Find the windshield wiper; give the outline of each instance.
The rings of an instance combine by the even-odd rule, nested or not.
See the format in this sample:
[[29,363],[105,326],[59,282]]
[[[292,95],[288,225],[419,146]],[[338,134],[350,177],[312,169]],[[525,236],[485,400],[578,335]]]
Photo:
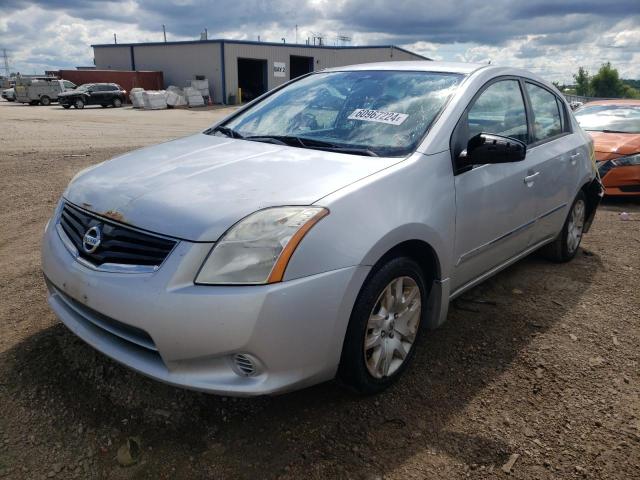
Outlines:
[[330,146],[323,147],[319,146],[317,147],[311,147],[321,150],[331,151],[335,152],[344,153],[375,157],[380,156],[375,152],[370,149],[364,148],[352,147]]
[[633,133],[631,132],[623,131],[608,129],[601,129],[603,130],[597,129],[584,129],[587,131],[596,131],[604,133]]
[[282,145],[295,146],[306,148],[345,153],[377,157],[379,155],[367,148],[341,146],[329,142],[297,136],[277,135],[260,135],[258,136],[249,136],[243,139],[248,140],[257,141]]
[[219,132],[231,138],[241,139],[244,138],[240,133],[228,127],[222,126],[217,126],[216,128],[210,129],[205,133],[210,134],[217,132]]

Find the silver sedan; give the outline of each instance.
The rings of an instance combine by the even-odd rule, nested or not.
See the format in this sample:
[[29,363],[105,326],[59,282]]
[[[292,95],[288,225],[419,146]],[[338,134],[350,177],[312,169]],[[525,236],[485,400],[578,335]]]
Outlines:
[[254,395],[284,392],[335,378],[359,392],[372,393],[388,387],[408,367],[424,333],[444,322],[450,300],[538,248],[556,262],[573,259],[597,209],[602,190],[594,167],[592,142],[577,124],[566,101],[552,85],[526,71],[502,67],[424,62],[370,64],[325,70],[306,75],[268,93],[202,133],[123,155],[79,173],[66,189],[45,231],[41,257],[52,309],[68,328],[96,349],[139,372],[174,385],[220,394]]

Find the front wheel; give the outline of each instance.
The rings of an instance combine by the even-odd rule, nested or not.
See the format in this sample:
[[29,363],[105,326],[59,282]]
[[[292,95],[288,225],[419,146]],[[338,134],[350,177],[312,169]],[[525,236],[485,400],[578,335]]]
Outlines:
[[339,380],[359,393],[370,394],[384,390],[397,380],[410,362],[414,355],[416,342],[424,324],[425,311],[424,306],[427,296],[423,272],[418,264],[408,257],[398,257],[390,260],[374,272],[366,281],[359,295],[353,310],[345,338],[338,374]]
[[584,193],[580,190],[574,201],[560,233],[556,239],[542,249],[543,255],[550,260],[561,263],[569,261],[574,258],[577,252],[582,238],[586,216],[586,198]]
[[122,100],[118,98],[115,98],[113,101],[113,107],[118,108],[122,106]]
[[74,103],[74,108],[81,109],[83,109],[85,105],[84,101],[81,99],[77,99]]
[[47,96],[42,96],[40,99],[40,104],[43,106],[49,106],[51,103],[51,101],[49,97]]

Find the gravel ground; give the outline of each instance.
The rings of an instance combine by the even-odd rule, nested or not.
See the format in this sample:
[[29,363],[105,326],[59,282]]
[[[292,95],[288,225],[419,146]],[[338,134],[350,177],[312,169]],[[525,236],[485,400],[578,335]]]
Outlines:
[[[65,111],[58,107],[30,107],[0,102],[0,327],[0,477],[15,479],[60,478],[169,479],[232,478],[411,478],[640,479],[640,199],[604,202],[576,260],[564,265],[551,264],[533,255],[466,294],[452,305],[446,325],[424,337],[413,364],[396,386],[379,396],[360,398],[330,383],[274,398],[238,399],[210,396],[165,386],[129,371],[83,344],[59,323],[47,307],[44,283],[38,266],[41,231],[65,185],[78,170],[144,144],[159,142],[202,129],[226,111],[193,110],[140,112],[124,109]],[[621,211],[630,212],[630,221],[620,221]],[[132,454],[136,464],[122,468]]]

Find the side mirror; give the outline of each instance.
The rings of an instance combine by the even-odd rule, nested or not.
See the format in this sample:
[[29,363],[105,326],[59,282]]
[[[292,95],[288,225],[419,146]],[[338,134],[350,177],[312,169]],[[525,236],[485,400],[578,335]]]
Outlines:
[[480,133],[469,139],[466,151],[462,152],[459,159],[462,165],[460,166],[466,166],[486,164],[492,164],[516,162],[524,160],[526,155],[526,144],[516,139],[499,135],[484,133]]

